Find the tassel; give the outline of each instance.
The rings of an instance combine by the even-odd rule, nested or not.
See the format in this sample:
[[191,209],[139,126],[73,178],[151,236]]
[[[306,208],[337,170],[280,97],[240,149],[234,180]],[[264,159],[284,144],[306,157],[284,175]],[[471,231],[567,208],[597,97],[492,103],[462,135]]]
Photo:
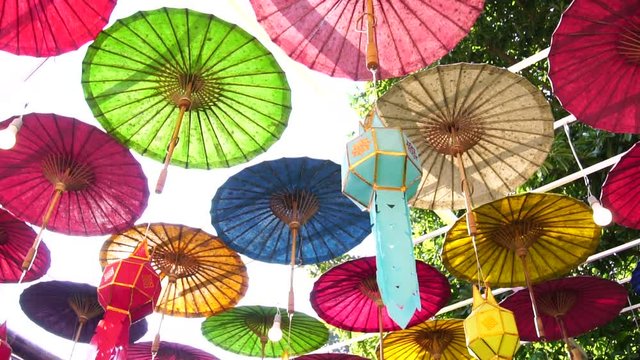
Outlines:
[[107,310],[103,319],[99,322],[94,335],[91,340],[91,345],[96,346],[95,360],[126,360],[129,337],[130,319],[128,314],[123,313],[110,310]]

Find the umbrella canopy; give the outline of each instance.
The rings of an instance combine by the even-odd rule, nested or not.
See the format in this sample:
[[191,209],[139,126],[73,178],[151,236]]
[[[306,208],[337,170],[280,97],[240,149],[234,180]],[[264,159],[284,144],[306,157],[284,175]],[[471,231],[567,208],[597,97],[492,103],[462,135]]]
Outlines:
[[636,229],[640,229],[640,189],[637,185],[640,180],[640,143],[636,143],[631,149],[624,154],[614,167],[610,170],[602,187],[601,201],[603,205],[612,212],[614,221],[619,224],[628,227]]
[[326,353],[324,354],[313,354],[296,357],[297,360],[369,360],[365,358],[355,355],[346,354],[340,353]]
[[[381,324],[384,331],[393,331],[402,329],[389,317],[386,309],[382,303],[381,296],[376,281],[376,264],[375,257],[367,257],[344,263],[333,268],[324,274],[315,282],[311,295],[311,305],[319,316],[329,324],[345,330],[360,332],[377,332]],[[421,261],[416,261],[416,267],[420,292],[421,310],[416,312],[407,326],[412,326],[427,320],[436,314],[449,300],[451,292],[447,278],[431,266]],[[379,310],[382,316],[378,318]]]
[[444,320],[433,320],[427,321],[410,328],[388,334],[383,341],[385,349],[385,356],[384,360],[450,360],[473,359],[469,354],[467,350],[463,325],[463,320],[459,319],[448,319]]
[[[155,359],[160,360],[219,360],[216,357],[203,351],[183,344],[161,341],[159,349]],[[127,360],[149,360],[151,357],[152,342],[143,342],[130,345],[127,351]]]
[[[531,176],[543,163],[553,143],[553,117],[548,102],[539,90],[525,79],[504,69],[482,64],[462,64],[439,66],[413,74],[399,82],[378,100],[378,109],[383,121],[389,126],[402,128],[409,139],[417,149],[422,163],[423,175],[417,194],[412,203],[416,207],[430,209],[460,209],[465,207],[465,194],[477,205],[501,198],[514,190]],[[461,185],[464,176],[469,190],[464,192]]]
[[319,321],[307,315],[297,312],[293,313],[291,325],[289,321],[289,317],[283,316],[281,326],[283,330],[283,338],[277,342],[270,341],[267,336],[268,330],[272,327],[276,313],[287,310],[260,306],[243,306],[234,308],[209,318],[202,323],[202,332],[205,338],[220,348],[239,354],[248,356],[279,357],[287,350],[289,355],[298,355],[310,352],[319,348],[328,341],[328,329]]
[[168,315],[186,317],[206,317],[234,307],[247,291],[248,278],[244,264],[237,253],[226,246],[220,239],[201,230],[181,225],[155,223],[138,225],[124,232],[112,236],[104,243],[100,252],[100,262],[103,267],[110,263],[128,257],[145,237],[152,248],[151,263],[160,276],[168,278],[168,284],[163,287],[156,310]]
[[582,121],[596,128],[619,133],[640,133],[640,108],[637,101],[640,96],[640,34],[638,30],[637,0],[579,0],[572,3],[563,14],[560,22],[552,37],[549,59],[549,77],[553,86],[554,93],[566,109]]
[[245,162],[263,152],[279,138],[287,124],[290,108],[290,90],[284,74],[275,59],[262,44],[241,28],[210,15],[191,10],[162,8],[157,10],[142,12],[118,21],[100,34],[88,50],[83,63],[82,81],[87,101],[97,119],[107,131],[125,145],[144,155],[166,163],[156,191],[161,191],[168,163],[188,168],[209,168],[228,167]]
[[[28,253],[30,245],[36,237],[36,233],[26,224],[18,220],[7,211],[0,209],[0,283],[14,283],[19,281],[22,272],[21,265],[24,258]],[[32,281],[41,277],[46,273],[50,266],[50,254],[48,248],[43,244],[35,258],[30,271],[25,276],[24,281]]]
[[[548,281],[534,285],[540,311],[545,330],[546,340],[552,341],[563,339],[567,342],[568,337],[576,337],[605,324],[616,318],[627,303],[628,294],[626,288],[614,281],[588,276],[579,276]],[[526,341],[539,341],[531,314],[532,310],[528,290],[523,289],[506,298],[500,305],[514,312],[521,340]]]
[[630,282],[634,291],[638,294],[640,294],[640,262],[639,262],[634,269],[632,273],[632,276]]
[[[97,299],[97,291],[96,287],[86,284],[63,281],[48,281],[38,283],[25,289],[21,295],[19,302],[24,313],[35,323],[49,332],[67,339],[84,343],[89,343],[99,322],[105,314]],[[141,338],[147,331],[147,323],[144,319],[135,323],[131,327],[129,341],[133,342]]]
[[116,3],[116,0],[94,0],[90,2],[81,0],[33,0],[29,1],[15,0],[4,0],[0,4],[0,50],[7,51],[15,54],[39,57],[49,57],[75,50],[96,37],[100,30],[108,23],[110,15]]
[[460,0],[456,1],[438,0],[403,1],[399,0],[347,1],[309,0],[251,0],[258,19],[272,39],[292,58],[315,70],[337,77],[345,77],[357,80],[368,80],[372,78],[367,65],[372,47],[376,48],[380,59],[378,66],[381,78],[398,77],[425,67],[446,54],[466,35],[482,11],[484,0]]

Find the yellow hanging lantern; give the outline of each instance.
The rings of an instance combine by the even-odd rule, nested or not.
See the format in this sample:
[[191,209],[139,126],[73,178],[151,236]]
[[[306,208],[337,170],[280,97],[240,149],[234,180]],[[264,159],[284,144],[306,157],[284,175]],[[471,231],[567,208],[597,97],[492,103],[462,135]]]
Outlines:
[[520,344],[520,340],[514,316],[512,312],[499,306],[492,294],[491,289],[487,285],[485,293],[486,299],[484,299],[476,285],[473,285],[473,305],[471,314],[464,321],[464,329],[468,351],[476,358],[482,360],[512,360]]

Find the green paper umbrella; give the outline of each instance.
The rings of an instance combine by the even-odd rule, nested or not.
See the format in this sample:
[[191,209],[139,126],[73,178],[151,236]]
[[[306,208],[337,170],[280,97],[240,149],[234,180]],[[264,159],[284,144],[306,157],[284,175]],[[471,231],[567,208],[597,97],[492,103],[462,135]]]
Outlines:
[[161,193],[169,163],[187,168],[211,168],[228,167],[247,161],[265,151],[279,138],[287,124],[290,109],[290,91],[285,75],[272,54],[255,38],[237,26],[210,15],[186,9],[162,9],[139,12],[127,18],[119,20],[101,33],[89,48],[83,62],[82,81],[86,99],[96,118],[109,133],[125,145],[146,156],[165,162],[155,191]]
[[319,348],[328,341],[328,330],[324,324],[314,318],[299,312],[293,312],[290,335],[289,334],[289,319],[286,315],[281,317],[282,339],[276,342],[269,340],[268,333],[273,325],[276,314],[286,313],[286,309],[279,309],[271,307],[255,306],[241,306],[229,310],[206,319],[202,325],[202,332],[205,338],[215,345],[221,348],[237,354],[260,357],[281,357],[286,350],[289,355],[298,355],[307,353]]

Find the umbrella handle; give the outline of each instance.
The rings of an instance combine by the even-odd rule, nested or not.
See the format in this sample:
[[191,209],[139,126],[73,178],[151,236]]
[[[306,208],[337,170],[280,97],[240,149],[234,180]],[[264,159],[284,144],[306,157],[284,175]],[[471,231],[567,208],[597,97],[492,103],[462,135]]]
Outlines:
[[545,335],[543,323],[542,319],[539,315],[536,299],[533,287],[531,282],[526,259],[526,249],[523,251],[517,251],[521,254],[517,254],[521,260],[524,274],[529,293],[533,311],[535,328],[536,328],[536,332],[539,338],[544,341],[546,337]]
[[376,24],[373,5],[373,0],[367,0],[366,4],[367,18],[367,33],[368,39],[367,48],[366,65],[369,70],[373,71],[377,70],[379,66],[378,59],[378,54],[375,33],[374,29]]
[[384,360],[383,336],[383,311],[382,313],[383,306],[381,305],[377,305],[377,313],[379,329],[379,353],[380,359],[378,360]]

